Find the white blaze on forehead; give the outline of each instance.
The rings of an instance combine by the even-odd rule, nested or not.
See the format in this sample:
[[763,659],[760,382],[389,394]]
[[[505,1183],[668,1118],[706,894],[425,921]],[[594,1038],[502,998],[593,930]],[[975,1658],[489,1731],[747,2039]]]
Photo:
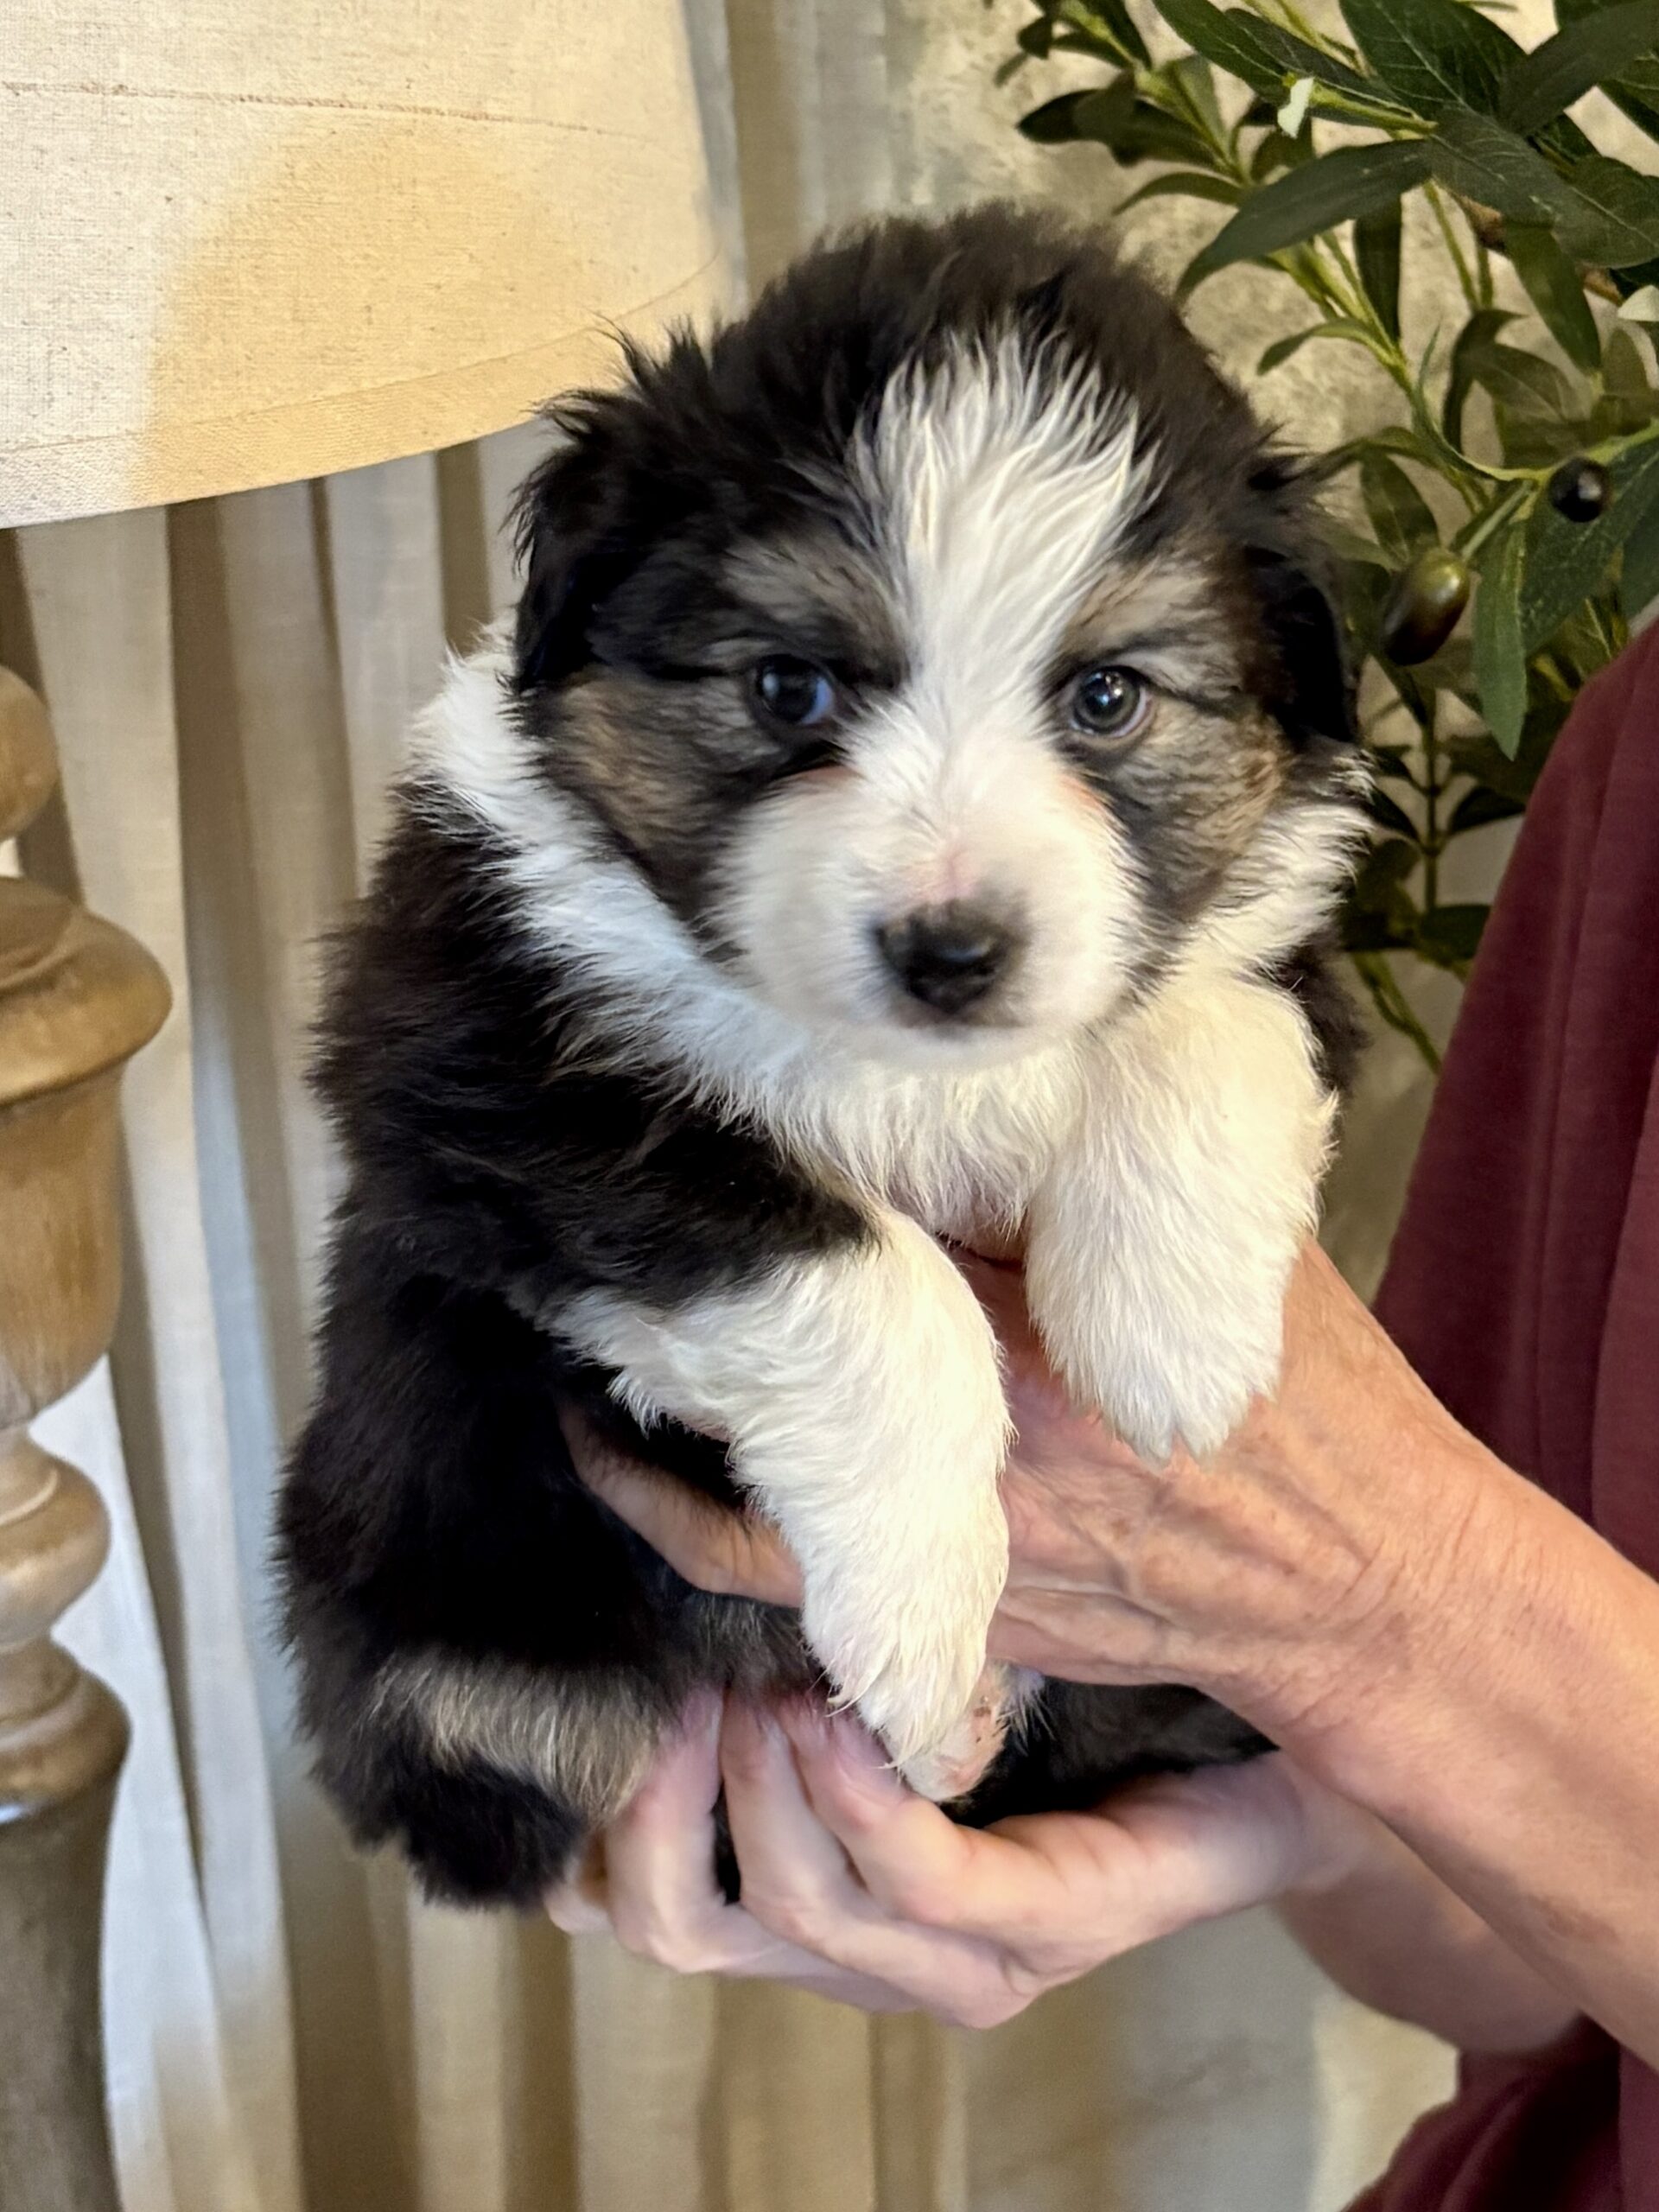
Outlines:
[[1134,409],[1101,386],[1086,363],[1059,360],[1010,334],[989,344],[965,345],[937,363],[912,366],[889,386],[868,435],[861,462],[881,536],[896,563],[916,669],[916,686],[935,708],[966,704],[977,713],[1026,699],[1064,632],[1068,618],[1150,496],[1149,466],[1136,452]]
[[890,385],[853,458],[855,474],[899,605],[909,671],[899,690],[851,720],[840,741],[849,775],[827,788],[786,788],[754,812],[726,867],[728,925],[766,993],[814,1021],[893,1028],[893,986],[875,947],[879,926],[916,908],[957,899],[987,901],[1009,917],[1022,942],[997,1018],[1011,1030],[1053,1040],[1103,1017],[1126,988],[1143,946],[1139,865],[1119,825],[1085,794],[1061,750],[1046,686],[1079,607],[1099,588],[1130,523],[1150,497],[1149,466],[1135,454],[1133,412],[1088,370],[1008,335],[914,366]]

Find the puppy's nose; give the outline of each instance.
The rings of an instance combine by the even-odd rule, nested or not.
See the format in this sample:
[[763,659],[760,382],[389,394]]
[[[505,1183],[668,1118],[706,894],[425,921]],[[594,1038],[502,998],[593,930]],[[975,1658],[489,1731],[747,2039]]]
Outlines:
[[1009,965],[1019,947],[1019,932],[1008,918],[989,907],[968,901],[955,901],[917,910],[877,929],[876,941],[886,962],[910,995],[936,1011],[950,1016],[963,1012],[983,999]]

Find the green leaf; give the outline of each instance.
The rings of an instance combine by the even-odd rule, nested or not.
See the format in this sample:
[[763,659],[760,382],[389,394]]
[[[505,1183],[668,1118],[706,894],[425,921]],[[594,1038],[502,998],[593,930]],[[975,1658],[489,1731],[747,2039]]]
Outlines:
[[1349,440],[1309,460],[1304,474],[1310,482],[1325,482],[1350,467],[1356,465],[1367,451],[1374,449],[1396,454],[1435,467],[1435,457],[1414,432],[1401,424],[1385,425],[1358,438]]
[[1604,388],[1611,396],[1646,400],[1651,394],[1642,350],[1629,329],[1616,323],[1610,332],[1600,365]]
[[1210,0],[1154,0],[1161,16],[1195,53],[1245,83],[1256,96],[1277,108],[1292,85],[1300,79],[1312,79],[1318,86],[1402,117],[1409,113],[1381,86],[1325,50],[1243,9],[1221,10]]
[[1127,79],[1120,79],[1116,86],[1101,93],[1074,91],[1058,95],[1020,118],[1017,127],[1020,133],[1034,143],[1046,144],[1072,142],[1083,135],[1076,124],[1078,111],[1088,100],[1109,98],[1122,86],[1128,92],[1126,105],[1133,102],[1133,88]]
[[1535,136],[1540,147],[1562,162],[1569,163],[1586,157],[1596,151],[1593,143],[1569,115],[1562,115]]
[[1418,113],[1433,119],[1455,105],[1495,114],[1502,85],[1523,50],[1477,8],[1450,0],[1342,0],[1343,14],[1363,58],[1386,86]]
[[1471,349],[1467,362],[1473,378],[1501,404],[1517,412],[1555,418],[1572,414],[1581,403],[1554,365],[1523,349],[1493,341]]
[[[1651,61],[1639,60],[1627,67],[1618,81],[1605,84],[1604,92],[1625,114],[1649,136],[1659,140],[1659,59]],[[1623,3],[1621,0],[1556,0],[1555,14],[1558,23],[1565,27]]]
[[1627,620],[1633,622],[1659,597],[1659,502],[1656,502],[1628,532],[1624,551],[1620,586],[1620,605]]
[[1505,793],[1478,783],[1459,799],[1444,829],[1448,838],[1498,822],[1516,817],[1525,810],[1523,802]]
[[1370,350],[1375,351],[1374,337],[1367,326],[1346,318],[1332,318],[1285,336],[1265,349],[1257,365],[1257,372],[1264,375],[1294,356],[1306,343],[1320,339],[1338,339],[1361,344]]
[[1362,496],[1377,539],[1397,564],[1403,566],[1421,546],[1436,542],[1439,533],[1433,512],[1414,482],[1395,461],[1375,451],[1362,458],[1360,480]]
[[1344,148],[1282,175],[1254,193],[1212,242],[1188,266],[1179,289],[1183,296],[1213,272],[1240,261],[1262,258],[1351,219],[1373,213],[1394,203],[1427,174],[1427,157],[1414,143],[1388,142]]
[[1401,203],[1396,201],[1356,220],[1353,232],[1354,257],[1362,287],[1388,334],[1397,340],[1400,334],[1399,304],[1402,251],[1402,212]]
[[1454,446],[1461,443],[1463,409],[1475,381],[1474,365],[1477,355],[1493,341],[1497,333],[1516,317],[1510,311],[1493,308],[1477,309],[1468,319],[1454,344],[1442,410],[1442,428],[1445,437]]
[[1181,39],[1199,54],[1243,80],[1253,91],[1276,100],[1283,96],[1287,80],[1284,69],[1266,50],[1257,35],[1255,20],[1241,11],[1224,12],[1208,0],[1154,0],[1160,14]]
[[1416,947],[1421,954],[1435,964],[1459,972],[1474,958],[1490,910],[1488,905],[1471,903],[1440,906],[1421,915],[1416,931]]
[[1426,143],[1435,175],[1453,192],[1524,223],[1554,219],[1569,199],[1550,165],[1527,143],[1486,116],[1455,107],[1446,112],[1435,134]]
[[1359,863],[1343,915],[1344,944],[1351,950],[1380,950],[1412,944],[1418,918],[1417,905],[1404,886],[1421,863],[1421,855],[1414,834],[1410,840],[1395,837],[1382,838],[1367,851]]
[[1457,771],[1525,806],[1570,704],[1552,690],[1532,686],[1520,745],[1513,759],[1502,753],[1490,734],[1483,731],[1449,734],[1443,743],[1446,757]]
[[1185,164],[1201,164],[1210,158],[1210,149],[1199,133],[1182,119],[1167,115],[1144,102],[1135,109],[1124,125],[1110,139],[1103,138],[1122,167],[1134,167],[1143,160]]
[[1025,54],[1038,59],[1046,59],[1051,52],[1055,34],[1055,27],[1052,18],[1043,16],[1023,26],[1016,35],[1016,44]]
[[1511,221],[1505,226],[1505,244],[1510,258],[1547,329],[1576,366],[1592,373],[1601,366],[1601,339],[1577,268],[1545,226]]
[[1659,16],[1651,0],[1624,0],[1562,29],[1515,65],[1503,82],[1498,113],[1514,130],[1529,135],[1540,131],[1591,88],[1621,75],[1629,63],[1659,52]]
[[1460,627],[1429,659],[1404,669],[1384,663],[1383,673],[1419,720],[1425,718],[1419,709],[1419,702],[1426,707],[1433,692],[1451,691],[1466,702],[1473,700],[1472,652],[1468,639]]
[[1287,84],[1301,78],[1312,78],[1317,85],[1379,108],[1394,110],[1404,116],[1411,111],[1399,103],[1374,78],[1365,77],[1323,49],[1274,24],[1247,15],[1242,10],[1229,10],[1230,18],[1242,17],[1251,24],[1255,37],[1262,50],[1278,62]]
[[1505,467],[1535,471],[1552,470],[1562,461],[1580,454],[1598,441],[1594,409],[1588,418],[1573,419],[1510,408],[1499,400],[1494,400],[1494,417]]
[[1166,77],[1178,90],[1187,107],[1195,113],[1215,143],[1224,139],[1226,128],[1221,114],[1215,87],[1214,74],[1209,61],[1202,54],[1193,54],[1179,57],[1166,66]]
[[1597,154],[1573,163],[1567,175],[1573,191],[1555,226],[1564,249],[1584,263],[1620,269],[1659,255],[1659,177],[1645,176],[1625,164]]
[[1522,528],[1511,526],[1487,548],[1476,597],[1473,638],[1476,680],[1484,720],[1502,752],[1512,758],[1518,747],[1527,705],[1527,665],[1523,649],[1520,597],[1527,540]]
[[1402,807],[1384,792],[1373,789],[1367,800],[1367,811],[1374,821],[1399,837],[1418,842],[1417,828]]
[[1659,109],[1643,99],[1625,83],[1611,83],[1603,87],[1606,95],[1625,115],[1650,137],[1659,141]]
[[1382,547],[1337,523],[1327,522],[1321,528],[1321,541],[1343,561],[1381,572],[1386,580],[1391,570],[1390,556]]
[[1534,652],[1605,578],[1615,554],[1659,505],[1659,441],[1636,448],[1608,462],[1614,495],[1602,515],[1589,524],[1569,523],[1544,499],[1537,501],[1529,524],[1520,613],[1524,649]]
[[1399,983],[1385,950],[1370,950],[1351,942],[1347,935],[1351,917],[1344,914],[1344,943],[1349,950],[1354,969],[1365,986],[1378,1020],[1409,1039],[1433,1077],[1438,1077],[1442,1068],[1442,1055],[1417,1017]]
[[1351,894],[1351,904],[1357,912],[1389,918],[1408,931],[1414,927],[1416,907],[1402,887],[1422,858],[1414,832],[1410,840],[1387,837],[1372,845],[1359,862]]
[[1019,129],[1034,143],[1051,143],[1090,141],[1104,144],[1125,167],[1147,158],[1206,166],[1211,162],[1211,150],[1198,130],[1190,124],[1137,99],[1133,79],[1124,73],[1103,88],[1061,94],[1020,118]]
[[1056,12],[1058,18],[1114,60],[1124,54],[1143,66],[1148,66],[1151,56],[1124,0],[1065,0]]
[[1276,127],[1265,131],[1250,159],[1249,172],[1252,182],[1262,183],[1279,170],[1302,166],[1316,157],[1311,131],[1293,138]]
[[1409,783],[1413,780],[1407,760],[1408,748],[1402,746],[1373,741],[1368,744],[1366,750],[1372,772],[1378,779],[1400,780]]
[[1119,217],[1145,200],[1164,196],[1185,196],[1232,207],[1238,206],[1243,188],[1230,180],[1196,171],[1167,171],[1147,181],[1119,202],[1114,213]]
[[1586,423],[1586,433],[1579,442],[1580,448],[1622,441],[1651,423],[1659,415],[1659,395],[1649,393],[1639,398],[1615,393],[1605,393],[1592,407]]

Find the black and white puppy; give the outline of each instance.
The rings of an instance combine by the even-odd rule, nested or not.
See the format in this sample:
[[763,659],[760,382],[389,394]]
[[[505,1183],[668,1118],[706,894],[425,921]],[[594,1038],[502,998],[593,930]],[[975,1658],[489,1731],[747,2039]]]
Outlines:
[[[1130,1773],[1247,1754],[1261,1739],[1194,1692],[1032,1688],[985,1669],[986,1630],[1007,1567],[997,1484],[1007,1428],[993,1334],[939,1241],[1024,1246],[1029,1303],[1056,1367],[1146,1455],[1212,1451],[1276,1374],[1287,1271],[1313,1218],[1348,1022],[1319,950],[1356,842],[1360,776],[1343,653],[1303,490],[1164,302],[1095,238],[995,207],[936,225],[894,220],[813,252],[718,335],[629,358],[626,382],[555,406],[561,441],[522,497],[527,580],[515,627],[454,667],[423,723],[375,885],[339,961],[320,1071],[351,1173],[334,1242],[317,1400],[282,1508],[289,1620],[322,1777],[363,1838],[397,1837],[438,1892],[529,1899],[626,1797],[694,1685],[828,1686],[858,1708],[915,1783],[968,1816],[1089,1800]],[[577,1400],[646,1459],[771,1516],[802,1563],[804,1618],[690,1592],[574,1477],[559,1413]]]

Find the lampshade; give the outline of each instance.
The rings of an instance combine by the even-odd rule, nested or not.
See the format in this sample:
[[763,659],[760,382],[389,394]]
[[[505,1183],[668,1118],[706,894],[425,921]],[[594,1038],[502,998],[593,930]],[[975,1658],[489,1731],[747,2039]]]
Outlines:
[[647,329],[702,306],[718,285],[703,156],[678,0],[51,0],[0,3],[0,524],[199,497],[321,474],[456,442],[505,425],[571,381],[605,373],[615,327]]

